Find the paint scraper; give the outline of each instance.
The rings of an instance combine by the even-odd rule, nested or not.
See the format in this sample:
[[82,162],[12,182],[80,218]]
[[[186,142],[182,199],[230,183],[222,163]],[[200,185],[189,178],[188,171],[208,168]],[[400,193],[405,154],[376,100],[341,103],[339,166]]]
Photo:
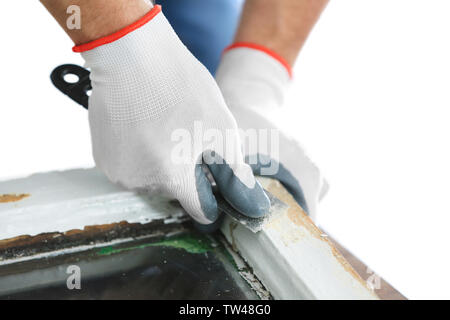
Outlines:
[[283,202],[274,196],[266,190],[265,191],[270,200],[271,204],[269,211],[266,215],[260,218],[253,218],[246,216],[242,214],[231,206],[218,192],[214,192],[218,205],[219,209],[221,211],[229,216],[235,221],[243,225],[250,230],[255,233],[261,231],[265,224],[269,223],[271,221],[283,212],[288,209],[288,205]]

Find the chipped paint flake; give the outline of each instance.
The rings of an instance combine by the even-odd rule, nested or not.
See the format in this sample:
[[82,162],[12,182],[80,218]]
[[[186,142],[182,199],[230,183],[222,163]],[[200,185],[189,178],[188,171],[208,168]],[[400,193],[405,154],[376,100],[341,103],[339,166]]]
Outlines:
[[21,200],[30,196],[29,194],[3,194],[1,195],[0,196],[0,203],[16,202]]

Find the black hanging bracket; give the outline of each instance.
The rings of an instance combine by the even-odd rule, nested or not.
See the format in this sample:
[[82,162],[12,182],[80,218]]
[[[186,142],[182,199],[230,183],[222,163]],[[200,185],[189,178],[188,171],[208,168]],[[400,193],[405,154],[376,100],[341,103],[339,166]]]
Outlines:
[[[86,109],[88,109],[88,103],[89,97],[88,92],[92,89],[90,79],[89,77],[90,73],[88,70],[80,66],[72,64],[66,64],[59,66],[52,71],[50,78],[55,87],[68,96],[73,100],[84,107]],[[74,75],[78,77],[78,81],[73,83],[65,81],[65,76],[70,74]]]

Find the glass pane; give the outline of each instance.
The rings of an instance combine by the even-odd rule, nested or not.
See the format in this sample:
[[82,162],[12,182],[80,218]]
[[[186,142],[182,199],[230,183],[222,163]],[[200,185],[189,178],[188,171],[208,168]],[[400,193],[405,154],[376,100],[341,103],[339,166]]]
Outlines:
[[[0,266],[0,299],[6,299],[258,299],[257,295],[239,274],[233,259],[221,242],[193,231],[172,237],[154,240],[141,240],[75,253],[66,254],[35,260]],[[76,286],[77,267],[79,267],[81,289],[68,289],[67,280],[71,286]],[[68,270],[72,273],[67,273],[69,266],[77,266]]]

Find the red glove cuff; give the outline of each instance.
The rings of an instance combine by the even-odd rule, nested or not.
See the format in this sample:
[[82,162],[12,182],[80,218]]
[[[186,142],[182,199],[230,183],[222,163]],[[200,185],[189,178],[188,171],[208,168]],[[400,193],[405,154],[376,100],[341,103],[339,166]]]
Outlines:
[[137,21],[130,25],[112,34],[90,42],[72,47],[73,52],[84,52],[93,49],[102,45],[110,43],[115,41],[123,37],[142,26],[148,22],[156,16],[161,10],[161,5],[155,5],[147,14]]
[[267,54],[279,62],[287,71],[290,77],[292,78],[292,69],[289,63],[282,57],[275,52],[269,49],[268,48],[258,44],[246,42],[238,42],[229,46],[224,49],[224,52],[231,50],[235,48],[249,48],[263,52]]

